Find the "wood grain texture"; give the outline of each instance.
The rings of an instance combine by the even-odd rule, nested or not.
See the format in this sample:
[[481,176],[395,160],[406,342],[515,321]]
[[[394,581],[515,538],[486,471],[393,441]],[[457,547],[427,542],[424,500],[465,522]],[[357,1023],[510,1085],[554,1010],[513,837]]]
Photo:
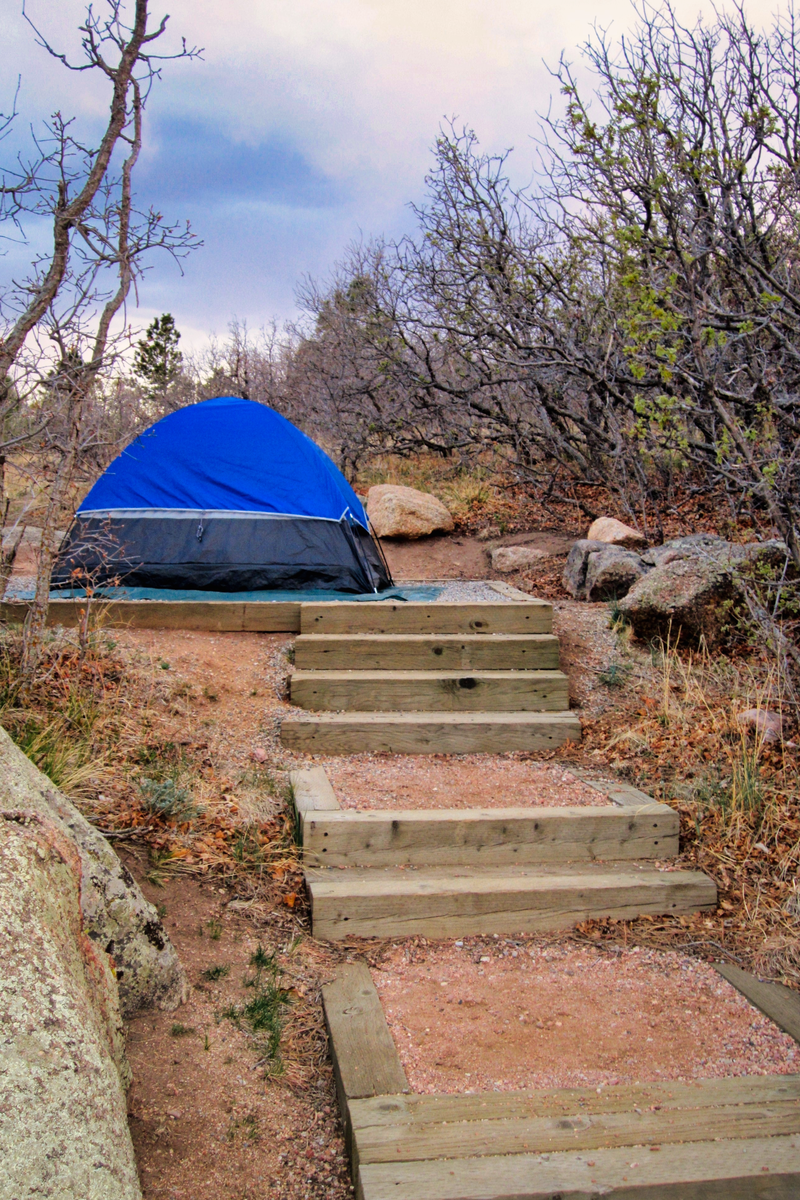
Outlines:
[[[232,601],[121,601],[103,602],[93,601],[92,621],[99,628],[207,630],[221,632],[243,631],[296,632],[300,624],[300,604],[296,602],[265,602],[247,603]],[[85,603],[80,600],[55,600],[50,603],[48,614],[48,626],[74,627],[79,623]],[[0,604],[0,620],[11,623],[23,622],[29,606],[24,603]]]
[[579,866],[569,865],[504,868],[439,867],[415,870],[389,869],[307,870],[306,878],[312,898],[313,936],[330,940],[356,936],[375,937],[413,936],[452,937],[474,934],[528,932],[569,927],[590,917],[632,918],[644,914],[678,914],[713,908],[716,904],[716,887],[708,877],[696,871],[660,872],[650,868],[637,869],[623,864]]
[[335,1069],[344,1100],[407,1092],[408,1083],[385,1019],[378,995],[366,963],[359,962],[340,966],[333,982],[322,987],[322,997],[326,1023],[330,1037]]
[[652,803],[634,813],[616,808],[541,808],[519,807],[509,809],[346,811],[310,814],[304,824],[303,849],[323,866],[368,866],[505,865],[581,861],[665,858],[678,854],[679,815],[664,805]]
[[569,706],[567,677],[559,671],[497,671],[474,673],[439,671],[325,671],[294,671],[290,686],[292,703],[309,710],[372,712],[518,712],[566,711]]
[[354,1127],[355,1150],[360,1164],[464,1158],[493,1154],[497,1155],[592,1150],[622,1146],[634,1147],[714,1140],[718,1138],[748,1138],[800,1133],[800,1101],[796,1099],[756,1104],[725,1104],[715,1107],[593,1114],[577,1113],[568,1116],[433,1123],[417,1126]]
[[544,1159],[535,1154],[526,1154],[390,1164],[362,1164],[359,1169],[356,1194],[359,1200],[487,1200],[595,1200],[601,1196],[629,1200],[796,1200],[800,1192],[800,1137],[788,1135],[661,1146],[656,1154],[646,1148],[559,1152]]
[[502,581],[485,581],[490,588],[506,599],[515,601],[538,602],[536,598],[514,586]]
[[553,634],[495,634],[490,636],[469,634],[300,634],[295,641],[295,666],[303,670],[509,670],[534,669],[558,670],[559,665],[559,641]]
[[776,1076],[755,1076],[613,1085],[597,1088],[534,1089],[519,1091],[460,1094],[384,1096],[360,1099],[351,1103],[353,1124],[357,1128],[379,1128],[420,1127],[448,1123],[514,1121],[534,1118],[633,1112],[638,1108],[642,1110],[703,1109],[727,1105],[768,1105],[790,1101],[800,1104],[800,1074]]
[[345,633],[551,633],[552,629],[552,605],[545,601],[531,600],[524,603],[499,601],[483,603],[363,602],[334,602],[323,604],[302,603],[301,608],[301,630],[302,634]]
[[325,770],[321,767],[314,767],[290,772],[289,776],[296,810],[302,814],[317,811],[338,811],[340,806]]
[[800,993],[777,983],[760,981],[757,977],[733,965],[723,964],[714,964],[718,972],[739,991],[756,1007],[796,1041],[800,1043]]
[[581,741],[581,726],[578,717],[571,712],[555,714],[525,713],[436,714],[380,713],[319,713],[314,716],[284,718],[281,729],[281,742],[289,748],[310,753],[349,754],[363,751],[418,754],[431,753],[497,753],[516,750],[551,750],[570,740]]

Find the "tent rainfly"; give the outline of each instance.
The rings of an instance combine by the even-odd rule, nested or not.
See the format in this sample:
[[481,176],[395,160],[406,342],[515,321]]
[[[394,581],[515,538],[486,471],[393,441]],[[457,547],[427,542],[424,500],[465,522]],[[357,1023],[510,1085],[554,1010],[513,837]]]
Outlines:
[[113,585],[234,592],[242,591],[323,589],[354,593],[377,592],[392,583],[372,535],[361,502],[334,463],[315,443],[277,412],[260,403],[224,396],[179,409],[150,427],[113,461],[82,502],[60,552],[52,580],[55,588]]

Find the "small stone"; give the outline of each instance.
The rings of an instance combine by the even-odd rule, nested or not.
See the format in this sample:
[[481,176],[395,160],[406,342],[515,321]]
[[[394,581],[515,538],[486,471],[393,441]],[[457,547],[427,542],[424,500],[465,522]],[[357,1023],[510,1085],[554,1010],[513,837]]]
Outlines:
[[258,763],[264,763],[267,759],[267,752],[262,748],[257,746],[251,753],[252,760]]
[[593,522],[586,535],[587,540],[593,540],[630,549],[642,548],[647,545],[647,538],[635,529],[614,518],[608,517],[600,517]]
[[547,556],[544,551],[533,547],[523,546],[504,546],[496,548],[491,551],[491,564],[493,569],[502,573],[508,573],[532,566]]

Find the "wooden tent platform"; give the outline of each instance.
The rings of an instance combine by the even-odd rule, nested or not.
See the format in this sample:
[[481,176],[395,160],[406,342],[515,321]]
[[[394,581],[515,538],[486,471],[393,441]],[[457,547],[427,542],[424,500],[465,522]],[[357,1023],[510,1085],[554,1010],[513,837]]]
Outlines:
[[456,1095],[412,1095],[366,964],[340,966],[335,980],[323,989],[323,999],[357,1200],[592,1200],[597,1197],[642,1200],[792,1200],[800,1195],[800,1075],[699,1080],[688,1083],[662,1083]]

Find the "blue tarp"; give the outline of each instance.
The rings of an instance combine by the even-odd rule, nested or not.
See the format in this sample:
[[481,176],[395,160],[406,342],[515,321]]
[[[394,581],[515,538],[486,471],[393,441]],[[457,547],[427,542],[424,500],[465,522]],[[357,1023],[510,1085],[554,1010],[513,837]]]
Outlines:
[[[281,591],[269,590],[242,592],[212,592],[208,591],[127,587],[103,587],[95,590],[94,598],[123,601],[144,600],[179,601],[268,602],[285,601],[314,603],[332,601],[378,601],[391,600],[429,602],[436,600],[443,589],[434,585],[393,587],[378,593],[357,594],[326,590]],[[50,599],[83,599],[86,593],[84,589],[51,591]],[[20,601],[33,598],[33,589],[16,592],[6,598]]]
[[334,463],[314,442],[278,413],[264,405],[234,397],[219,397],[177,410],[146,430],[113,462],[90,491],[78,510],[79,514],[109,510],[154,509],[275,513],[340,520],[347,512],[366,528],[367,520],[361,502]]

